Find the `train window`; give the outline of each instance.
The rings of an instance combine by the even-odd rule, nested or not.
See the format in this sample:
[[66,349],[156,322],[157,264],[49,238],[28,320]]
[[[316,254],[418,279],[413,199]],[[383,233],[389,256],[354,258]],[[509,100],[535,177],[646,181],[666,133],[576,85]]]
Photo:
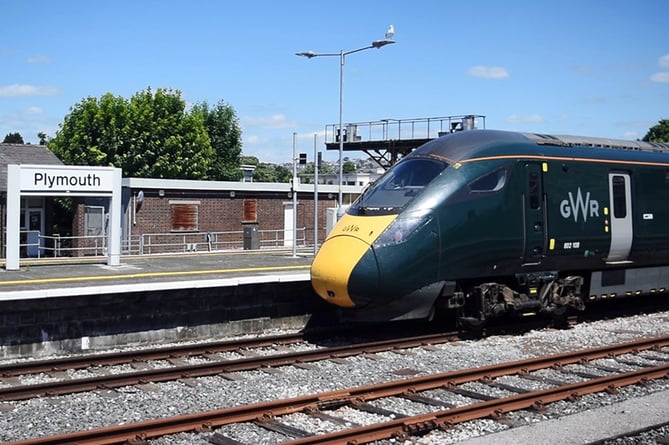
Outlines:
[[497,191],[502,189],[505,183],[506,179],[506,169],[499,169],[477,179],[469,185],[471,192],[490,192]]
[[540,178],[538,172],[529,172],[528,179],[529,206],[531,210],[536,210],[540,208]]
[[393,213],[404,207],[411,201],[433,180],[449,165],[441,161],[429,158],[413,158],[404,160],[396,164],[364,192],[352,206],[351,210],[354,214],[375,212],[376,213]]
[[616,218],[626,218],[626,210],[627,206],[626,203],[625,176],[613,176],[612,181],[613,207],[613,216]]

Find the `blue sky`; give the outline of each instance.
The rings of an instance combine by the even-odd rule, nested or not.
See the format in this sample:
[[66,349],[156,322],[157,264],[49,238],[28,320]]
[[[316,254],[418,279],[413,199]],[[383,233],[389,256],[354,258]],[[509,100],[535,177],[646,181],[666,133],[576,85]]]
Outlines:
[[[53,137],[71,107],[85,99],[110,93],[127,98],[149,87],[179,89],[187,103],[224,101],[235,109],[243,131],[243,154],[257,156],[263,162],[290,162],[294,131],[299,151],[313,152],[314,133],[322,134],[326,125],[339,122],[339,57],[302,58],[294,54],[301,51],[336,53],[362,47],[382,37],[390,24],[394,24],[396,44],[347,55],[344,71],[344,122],[355,122],[471,114],[486,115],[486,128],[629,139],[641,138],[658,120],[669,118],[669,1],[663,0],[461,1],[444,0],[270,1],[141,1],[5,0],[2,5],[3,31],[0,40],[0,137],[19,131],[26,142],[37,143],[40,130]],[[336,152],[325,154],[326,159],[336,159]]]

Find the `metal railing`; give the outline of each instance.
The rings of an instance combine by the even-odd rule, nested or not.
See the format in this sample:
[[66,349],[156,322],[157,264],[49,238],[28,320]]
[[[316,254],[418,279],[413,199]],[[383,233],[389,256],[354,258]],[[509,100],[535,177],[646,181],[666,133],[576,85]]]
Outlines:
[[[243,249],[248,249],[249,240],[245,240],[245,232],[241,231],[204,232],[174,233],[151,233],[139,235],[138,254],[175,253],[185,253]],[[285,247],[290,246],[292,236],[286,236],[291,230],[276,229],[272,230],[257,230],[259,248]],[[296,246],[306,246],[306,228],[297,228]]]
[[[206,252],[228,250],[250,249],[244,231],[223,231],[216,232],[162,233],[151,233],[132,236],[121,240],[121,254],[126,255],[149,255],[154,254]],[[104,257],[107,253],[107,235],[85,236],[63,236],[56,234],[49,236],[43,235],[38,231],[21,231],[21,241],[19,245],[21,258],[76,257]],[[263,249],[292,247],[292,230],[276,229],[272,230],[257,230],[257,238],[253,244]],[[307,228],[303,227],[297,229],[295,242],[297,247],[307,247]]]
[[50,236],[42,235],[39,231],[31,230],[27,231],[20,231],[20,241],[19,245],[20,253],[20,257],[24,258],[29,257],[43,258],[48,257],[89,256],[105,256],[107,253],[106,235],[86,236],[72,236],[66,237],[55,234]]
[[359,122],[346,124],[343,129],[339,129],[339,124],[327,124],[325,132],[325,144],[338,143],[340,134],[342,134],[346,143],[381,141],[424,139],[436,138],[444,134],[477,128],[485,128],[485,116],[479,115],[459,115],[451,116],[405,119],[383,119],[376,121]]

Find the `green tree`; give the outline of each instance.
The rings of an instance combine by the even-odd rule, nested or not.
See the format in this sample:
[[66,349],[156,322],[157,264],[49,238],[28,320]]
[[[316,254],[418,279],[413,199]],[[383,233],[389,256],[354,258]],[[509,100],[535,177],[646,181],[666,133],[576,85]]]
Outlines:
[[3,143],[12,144],[24,144],[24,141],[20,133],[16,132],[17,133],[10,133],[6,135],[3,141]]
[[258,158],[254,156],[242,156],[244,155],[240,156],[240,166],[241,164],[248,165],[252,165],[257,166],[261,163],[260,162]]
[[186,104],[178,90],[158,89],[154,92],[149,88],[136,94],[129,100],[107,93],[99,99],[90,97],[72,107],[54,138],[48,141],[48,146],[64,163],[72,165],[113,166],[122,168],[125,176],[179,179],[205,179],[212,163],[213,152],[202,113],[186,113]]
[[261,163],[256,166],[253,177],[254,182],[280,182],[284,183],[289,182],[292,177],[292,173],[291,170],[283,166],[273,164]]
[[349,160],[346,160],[343,164],[343,173],[346,174],[352,173],[356,171],[356,168],[355,163]]
[[49,149],[66,164],[75,165],[108,166],[122,167],[124,153],[126,141],[123,133],[126,129],[127,113],[127,103],[123,98],[107,93],[99,99],[92,97],[88,97],[73,106],[61,125],[55,137],[48,142]]
[[211,109],[206,101],[205,101],[193,106],[191,113],[196,114],[201,114],[213,149],[213,158],[207,175],[210,180],[241,180],[242,173],[239,169],[242,148],[241,131],[234,109],[221,100]]
[[129,102],[125,135],[129,142],[127,152],[123,154],[123,170],[129,172],[134,176],[143,177],[177,179],[206,179],[213,153],[202,115],[198,113],[185,113],[186,104],[180,92],[167,89],[158,89],[155,93],[148,89],[134,95]]
[[49,138],[44,132],[39,132],[37,135],[39,139],[39,144],[42,145],[47,145]]
[[642,140],[648,142],[669,143],[669,119],[662,119],[655,126],[651,127],[647,133]]

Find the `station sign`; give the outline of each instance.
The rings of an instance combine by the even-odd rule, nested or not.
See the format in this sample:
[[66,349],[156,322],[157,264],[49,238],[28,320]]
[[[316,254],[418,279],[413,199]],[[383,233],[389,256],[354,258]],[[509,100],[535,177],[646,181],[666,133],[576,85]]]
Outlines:
[[50,195],[111,194],[114,186],[114,168],[81,166],[22,165],[20,165],[20,193],[36,193]]
[[109,198],[108,213],[107,248],[107,265],[116,266],[120,265],[121,243],[121,221],[122,169],[112,167],[74,166],[7,164],[6,220],[6,247],[5,270],[20,270],[21,227],[20,222],[22,196],[91,196]]

